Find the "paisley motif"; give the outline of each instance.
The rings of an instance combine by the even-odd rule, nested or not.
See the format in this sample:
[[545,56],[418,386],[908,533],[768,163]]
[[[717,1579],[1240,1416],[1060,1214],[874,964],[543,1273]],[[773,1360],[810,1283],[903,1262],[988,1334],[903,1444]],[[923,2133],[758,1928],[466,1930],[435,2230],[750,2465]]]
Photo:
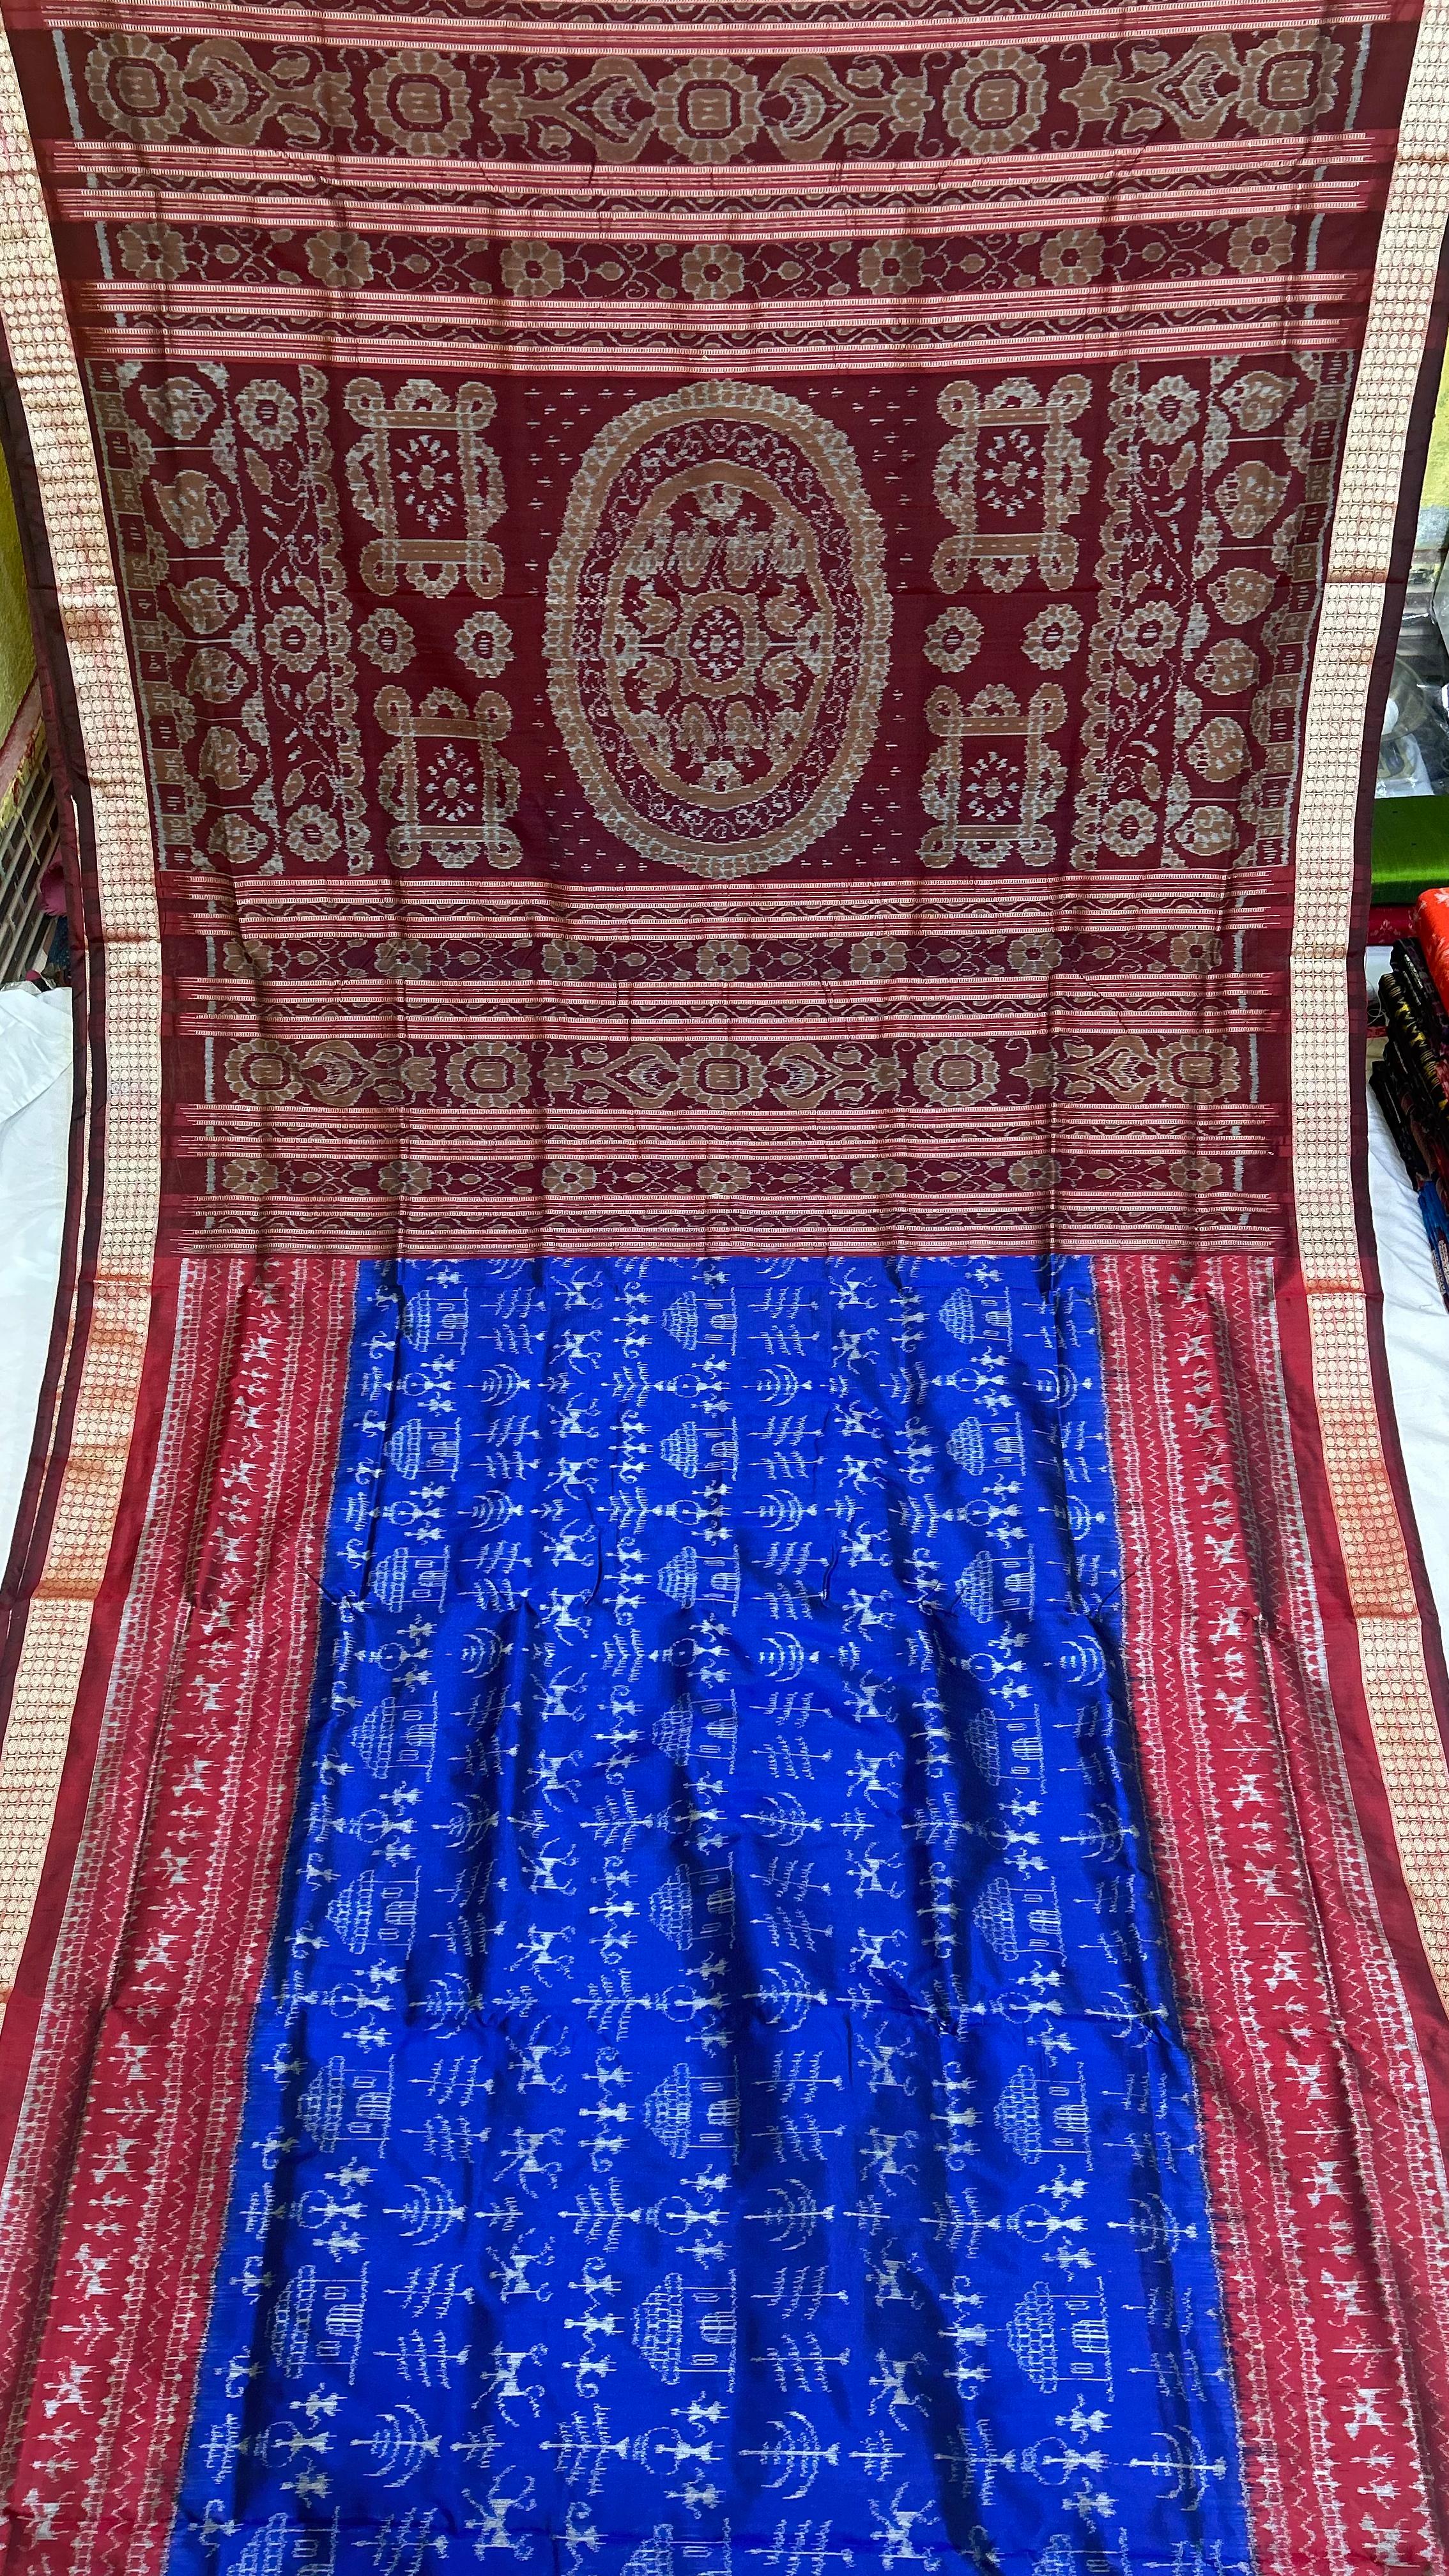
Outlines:
[[577,775],[599,820],[644,857],[720,880],[758,872],[795,857],[840,819],[871,752],[887,666],[891,617],[882,531],[845,435],[799,401],[767,386],[705,381],[634,406],[605,427],[579,467],[550,574],[545,638],[553,708]]

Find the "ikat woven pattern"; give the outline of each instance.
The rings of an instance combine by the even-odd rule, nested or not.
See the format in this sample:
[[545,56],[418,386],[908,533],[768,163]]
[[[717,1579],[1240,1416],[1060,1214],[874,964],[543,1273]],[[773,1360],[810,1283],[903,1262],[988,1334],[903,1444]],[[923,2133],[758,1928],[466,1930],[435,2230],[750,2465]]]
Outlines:
[[1441,0],[1239,11],[881,0],[7,0],[0,64],[0,384],[30,551],[72,897],[82,1111],[61,1312],[0,1653],[0,2435],[11,2576],[1092,2576],[1449,2576],[1449,1905],[1440,1658],[1387,1426],[1354,1197],[1354,786],[1378,723],[1397,506],[1449,209],[1449,48]]

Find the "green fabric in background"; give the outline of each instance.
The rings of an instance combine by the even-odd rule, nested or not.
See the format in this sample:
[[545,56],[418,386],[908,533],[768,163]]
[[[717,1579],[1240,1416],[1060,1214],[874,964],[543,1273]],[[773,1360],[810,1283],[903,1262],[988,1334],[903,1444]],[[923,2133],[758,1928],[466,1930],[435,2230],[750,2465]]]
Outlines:
[[34,677],[35,658],[16,515],[8,480],[0,467],[0,743],[5,739]]
[[1379,906],[1411,904],[1425,887],[1449,883],[1449,797],[1378,798],[1374,807],[1372,853],[1372,899]]

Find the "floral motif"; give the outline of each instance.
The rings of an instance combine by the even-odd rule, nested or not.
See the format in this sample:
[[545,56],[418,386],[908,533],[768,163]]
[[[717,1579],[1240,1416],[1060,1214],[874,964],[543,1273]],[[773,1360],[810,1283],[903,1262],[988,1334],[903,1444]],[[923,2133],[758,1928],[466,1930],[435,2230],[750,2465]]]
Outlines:
[[432,952],[427,943],[418,939],[397,938],[380,942],[376,952],[376,969],[379,975],[390,978],[409,979],[427,974],[432,961]]
[[844,436],[800,403],[773,388],[706,382],[632,407],[599,434],[576,478],[549,580],[546,643],[553,703],[570,756],[601,821],[644,856],[715,877],[751,873],[802,850],[843,811],[873,740],[891,628],[881,529]]
[[920,137],[933,108],[930,79],[919,68],[860,56],[838,72],[827,58],[795,53],[763,83],[747,65],[714,57],[696,58],[663,71],[619,55],[569,68],[548,56],[490,73],[483,106],[493,133],[510,151],[521,147],[549,160],[579,152],[604,164],[632,161],[649,151],[710,165],[762,150],[793,160],[818,162],[836,150],[859,156],[886,149],[901,136]]
[[106,124],[140,146],[155,146],[183,133],[190,122],[211,140],[234,146],[253,147],[270,125],[293,149],[321,145],[356,126],[347,73],[306,47],[281,48],[267,69],[260,49],[252,51],[226,36],[193,43],[183,63],[170,49],[137,34],[98,38],[87,54],[84,79],[93,103]]
[[1156,1048],[1154,1070],[1156,1085],[1165,1099],[1230,1098],[1237,1093],[1241,1078],[1240,1050],[1225,1040],[1193,1039],[1167,1043]]
[[1345,59],[1344,48],[1323,30],[1280,30],[1253,48],[1244,59],[1238,103],[1245,123],[1262,135],[1298,134],[1312,129],[1332,108]]
[[889,57],[863,50],[843,59],[801,48],[758,63],[716,54],[661,61],[652,53],[553,56],[541,47],[458,60],[434,47],[347,46],[340,56],[324,42],[244,43],[235,35],[205,36],[178,50],[136,34],[92,38],[85,52],[84,85],[103,124],[145,149],[189,133],[229,148],[333,149],[362,127],[371,149],[428,160],[496,151],[555,164],[566,157],[605,165],[672,157],[709,168],[748,156],[814,164],[891,154],[904,142],[937,156],[952,147],[987,160],[1071,142],[1208,141],[1233,130],[1266,137],[1309,133],[1333,116],[1342,85],[1345,48],[1323,28],[1283,29],[1250,47],[1225,29],[1137,40],[1109,34],[1071,47],[1009,43],[930,51],[918,42]]
[[188,120],[189,103],[182,89],[181,66],[169,49],[138,34],[123,34],[98,42],[86,59],[86,84],[92,100],[108,124],[142,146],[159,144],[182,132]]
[[542,972],[551,979],[563,981],[584,980],[595,974],[598,963],[597,951],[586,943],[551,940],[544,945],[541,958]]
[[409,154],[435,158],[456,150],[470,136],[473,122],[466,75],[459,64],[431,48],[398,53],[374,67],[366,83],[366,106],[378,133]]
[[1211,141],[1236,114],[1256,133],[1299,133],[1309,129],[1332,111],[1344,58],[1343,48],[1323,31],[1281,31],[1240,58],[1231,33],[1210,29],[1176,56],[1160,45],[1131,46],[1126,64],[1116,55],[1089,61],[1077,82],[1062,93],[1064,103],[1076,109],[1084,129],[1099,123],[1128,140],[1172,130],[1185,141]]
[[1050,237],[1043,246],[1040,257],[1041,272],[1052,284],[1065,288],[1089,285],[1101,274],[1105,253],[1104,237],[1099,231],[1073,227]]
[[1102,818],[1101,835],[1103,845],[1115,855],[1128,858],[1145,855],[1160,837],[1157,820],[1151,808],[1139,799],[1120,799],[1109,807]]
[[1041,669],[1056,670],[1064,667],[1080,647],[1084,630],[1080,613],[1070,606],[1054,604],[1038,613],[1028,624],[1022,635],[1022,648],[1029,659]]
[[907,950],[900,940],[870,939],[855,942],[851,947],[849,960],[852,973],[858,976],[875,979],[904,972],[907,965]]
[[368,284],[373,272],[372,254],[366,241],[349,230],[320,231],[308,238],[306,252],[310,273],[321,283],[340,290],[358,289]]
[[1000,1077],[998,1058],[992,1048],[980,1041],[954,1037],[942,1040],[921,1050],[915,1064],[915,1085],[925,1100],[958,1109],[980,1105],[998,1089]]
[[[1074,865],[1094,868],[1106,858],[1174,866],[1217,859],[1241,836],[1265,854],[1281,849],[1286,761],[1274,751],[1233,813],[1219,798],[1224,787],[1253,768],[1252,746],[1236,717],[1213,714],[1203,697],[1234,697],[1255,685],[1261,665],[1247,637],[1212,633],[1215,617],[1225,626],[1249,626],[1271,604],[1275,585],[1252,561],[1214,572],[1226,521],[1238,543],[1251,543],[1270,525],[1287,496],[1287,482],[1254,457],[1240,457],[1232,426],[1235,410],[1280,412],[1289,385],[1264,369],[1242,370],[1229,352],[1191,383],[1176,371],[1160,375],[1140,361],[1119,365],[1112,374],[1097,601],[1088,651],[1073,849]],[[1264,743],[1284,741],[1287,694],[1253,710]],[[1339,375],[1308,357],[1300,377],[1332,401]]]
[[1013,46],[995,46],[967,56],[950,75],[943,102],[944,121],[951,138],[973,153],[989,156],[1016,151],[1035,134],[1047,110],[1047,81],[1041,58]]
[[333,857],[340,843],[339,827],[332,816],[319,807],[310,804],[299,806],[288,822],[285,833],[286,846],[293,856],[306,863],[323,864]]
[[1231,267],[1240,273],[1255,274],[1277,271],[1288,265],[1293,255],[1294,239],[1293,227],[1286,219],[1262,217],[1236,226],[1228,237],[1227,254]]
[[187,266],[186,248],[181,235],[165,223],[123,226],[116,239],[123,267],[128,273],[147,283],[170,283],[184,274]]
[[510,294],[522,297],[546,297],[558,292],[563,285],[565,275],[563,259],[555,246],[544,240],[527,239],[512,242],[504,248],[501,265],[502,284]]
[[666,147],[697,163],[718,163],[732,160],[754,143],[761,131],[760,84],[753,74],[739,64],[721,57],[696,58],[671,71],[657,86],[655,112],[660,140]]
[[700,300],[719,300],[731,298],[742,291],[745,281],[744,263],[739,252],[730,245],[722,243],[701,243],[692,247],[681,263],[681,281],[686,293]]
[[1047,975],[1055,972],[1061,965],[1063,953],[1061,943],[1051,932],[1013,939],[1008,951],[1008,963],[1014,973],[1025,975]]
[[495,1040],[482,1040],[453,1051],[448,1058],[446,1078],[449,1090],[462,1101],[494,1111],[515,1107],[528,1097],[530,1074],[526,1053],[516,1045]]
[[[1134,872],[1144,858],[1197,867],[1262,838],[1267,796],[1292,797],[1295,717],[1282,676],[1311,617],[1311,573],[1299,548],[1305,460],[1326,454],[1318,408],[1326,379],[1276,343],[1272,366],[1221,355],[1155,364],[1137,318],[1123,322],[1124,367],[1059,376],[1033,323],[1034,361],[974,353],[971,381],[949,384],[938,350],[899,406],[869,391],[869,376],[842,377],[809,413],[754,354],[761,334],[809,327],[797,309],[726,315],[722,305],[750,284],[771,299],[789,267],[810,304],[832,294],[854,330],[917,337],[935,329],[936,301],[959,293],[965,239],[945,232],[943,216],[922,243],[866,233],[880,221],[911,221],[920,171],[868,181],[849,226],[854,239],[802,241],[752,225],[748,241],[690,237],[733,231],[739,170],[680,188],[647,239],[623,245],[474,240],[477,309],[485,318],[502,267],[515,294],[536,299],[614,266],[622,309],[645,295],[696,350],[739,345],[751,381],[633,403],[620,443],[584,457],[571,515],[591,513],[598,542],[569,572],[553,567],[547,665],[520,626],[516,721],[530,766],[527,796],[508,762],[509,709],[493,693],[515,668],[495,535],[545,564],[563,477],[603,420],[620,369],[589,365],[587,428],[538,434],[538,483],[514,492],[485,437],[496,404],[514,399],[509,376],[464,385],[462,364],[438,355],[432,377],[397,339],[377,361],[380,382],[340,371],[324,387],[317,435],[302,370],[278,358],[273,375],[216,358],[168,375],[165,361],[139,362],[118,396],[111,471],[136,476],[165,690],[147,697],[153,742],[173,765],[167,778],[173,844],[190,864],[272,868],[320,895],[316,877],[335,864],[505,868],[527,861],[530,879],[557,816],[577,837],[580,879],[638,877],[641,854],[713,878],[777,865],[821,838],[857,798],[840,850],[824,844],[808,860],[814,897],[863,862],[830,950],[765,929],[757,895],[722,902],[717,913],[677,903],[673,929],[637,961],[633,929],[602,937],[598,950],[562,934],[583,921],[572,895],[542,916],[563,927],[545,946],[539,921],[487,963],[443,971],[499,981],[515,976],[560,1026],[592,1037],[611,1008],[606,985],[669,1013],[688,988],[742,983],[742,993],[689,1025],[748,1040],[765,1070],[762,1101],[798,1106],[808,1034],[847,1037],[879,1007],[878,1049],[897,1043],[922,985],[975,973],[972,940],[949,926],[926,933],[904,905],[871,899],[879,869],[1049,866],[1060,839],[1054,821],[1067,773],[1084,774],[1075,721],[1086,693],[1084,608],[1095,631],[1106,624],[1102,564],[1086,556],[1106,520],[1120,385],[1124,532],[1106,723],[1127,746],[1100,797],[1091,844]],[[1035,226],[1026,217],[992,215],[984,284],[1015,276],[1073,350],[1071,319],[1032,285],[1073,289],[1166,242],[1174,263],[1155,272],[1181,283],[1181,260],[1164,221],[1063,226],[1072,198],[1054,182]],[[865,784],[888,654],[889,603],[865,475],[886,507],[921,454],[923,419],[939,396],[941,521],[900,520],[897,580],[911,646],[894,677],[894,733]],[[299,309],[319,302],[306,276],[339,287],[400,283],[411,236],[389,236],[371,200],[367,235],[311,230],[329,199],[320,194],[278,268],[297,278]],[[357,424],[342,500],[352,562],[364,555],[378,602],[339,595],[316,572],[310,514],[335,481],[328,441],[343,410]],[[337,669],[364,691],[371,773],[359,786],[357,834],[325,776]],[[689,1100],[726,1110],[745,1056],[700,1055]],[[805,996],[788,1073],[768,1041],[771,980]],[[1193,226],[1190,258],[1230,259],[1230,243],[1273,229],[1226,214]],[[892,66],[838,57],[824,68],[860,98],[885,96]],[[761,67],[755,146],[783,151],[783,93]],[[829,1187],[841,1191],[855,1155],[890,1155],[888,1125],[841,1149]],[[910,295],[929,277],[932,303],[921,315],[866,313],[863,299]],[[1052,941],[1013,942],[1011,974],[1053,973]],[[555,741],[540,744],[540,689],[546,676],[582,797]],[[446,169],[392,172],[435,207]],[[555,221],[559,193],[540,185],[516,220]],[[759,1191],[766,1182],[754,1111],[738,1121]],[[829,199],[836,176],[791,185],[790,207]],[[708,81],[675,100],[697,142]],[[561,651],[553,596],[573,578],[572,623]],[[528,337],[560,326],[546,315],[515,312],[508,331]],[[540,98],[550,78],[567,85],[583,58],[527,74]],[[636,133],[628,66],[617,84],[621,128]],[[168,227],[129,225],[126,238],[146,238],[148,260]],[[941,592],[920,605],[933,542]],[[526,984],[600,980],[588,996]],[[655,52],[645,61],[650,98],[667,72]],[[407,920],[433,935],[414,887]],[[234,230],[257,263],[260,228]],[[951,62],[938,57],[928,85],[943,91]],[[304,752],[283,751],[279,710]],[[1053,907],[1034,900],[1016,917],[1042,921]],[[721,158],[733,91],[719,111]]]
[[322,631],[317,619],[307,610],[295,604],[274,615],[264,626],[262,640],[264,651],[285,669],[301,675],[315,667],[323,648]]
[[513,641],[507,625],[497,611],[479,610],[468,616],[456,634],[454,648],[466,668],[478,678],[494,679],[507,668],[513,657]]
[[251,1195],[266,1195],[276,1190],[279,1180],[277,1164],[263,1157],[253,1156],[227,1160],[222,1173],[223,1190]]
[[980,646],[983,631],[980,620],[968,609],[958,606],[938,617],[927,630],[924,647],[927,658],[936,668],[950,672],[958,672],[966,668],[974,658]]
[[1169,944],[1170,963],[1179,972],[1205,974],[1216,970],[1222,959],[1222,942],[1216,933],[1195,931],[1176,935]]
[[1007,1178],[1013,1188],[1035,1194],[1053,1193],[1060,1187],[1062,1167],[1056,1157],[1046,1154],[1018,1158],[1008,1167]]
[[1117,649],[1131,663],[1146,668],[1156,666],[1172,648],[1181,630],[1182,616],[1163,599],[1149,599],[1128,611],[1118,624]]
[[924,275],[924,253],[920,245],[908,239],[891,239],[868,244],[861,252],[859,262],[859,281],[863,290],[874,295],[910,293],[921,287]]
[[276,379],[260,378],[247,383],[237,397],[236,407],[239,423],[260,449],[280,451],[296,438],[300,425],[300,411],[294,395]]
[[358,631],[358,645],[377,668],[394,675],[408,667],[416,653],[416,642],[412,628],[399,613],[388,607],[379,607],[370,614]]
[[677,1070],[679,1088],[684,1097],[700,1107],[732,1111],[753,1106],[764,1096],[766,1088],[766,1066],[756,1050],[725,1040],[714,1040],[680,1058]]

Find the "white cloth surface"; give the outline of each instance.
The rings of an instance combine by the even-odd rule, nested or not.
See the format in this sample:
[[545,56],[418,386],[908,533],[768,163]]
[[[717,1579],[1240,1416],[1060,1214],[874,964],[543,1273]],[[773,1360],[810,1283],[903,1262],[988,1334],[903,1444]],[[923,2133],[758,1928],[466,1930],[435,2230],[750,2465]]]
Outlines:
[[56,1298],[65,1200],[72,1057],[71,995],[65,990],[46,992],[25,985],[0,989],[0,1565],[8,1553],[31,1447]]
[[[1404,1464],[1426,1568],[1442,1627],[1449,1636],[1449,1313],[1442,1301],[1416,1197],[1376,1099],[1369,1097],[1369,1173],[1371,1206],[1383,1289],[1385,1347]],[[1390,949],[1376,946],[1366,953],[1370,987],[1390,968]]]
[[1449,1636],[1449,1312],[1443,1304],[1416,1198],[1378,1103],[1369,1098],[1370,1195],[1384,1297],[1385,1347],[1404,1463],[1427,1572],[1443,1628]]

